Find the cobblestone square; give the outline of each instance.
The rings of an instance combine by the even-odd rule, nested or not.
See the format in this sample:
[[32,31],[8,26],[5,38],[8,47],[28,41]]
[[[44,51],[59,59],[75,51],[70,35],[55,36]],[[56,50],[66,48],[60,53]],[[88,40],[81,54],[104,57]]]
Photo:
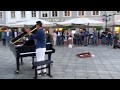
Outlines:
[[[77,47],[71,48],[71,49],[67,47],[56,47],[58,46],[54,47],[56,50],[57,51],[53,54],[52,55],[52,61],[54,62],[51,69],[51,73],[53,76],[52,78],[45,76],[38,77],[38,79],[120,79],[120,53],[119,55],[120,51],[119,49],[113,49],[112,47],[102,46],[97,46]],[[13,54],[10,50],[8,46],[2,46],[0,42],[0,79],[33,79],[34,75],[34,70],[31,69],[32,65],[31,63],[32,61],[30,57],[23,58],[24,64],[25,65],[20,66],[21,72],[20,74],[15,74],[14,72],[16,69],[16,63],[15,58]],[[89,52],[95,55],[95,57],[85,58],[80,58],[75,55],[80,53],[83,52]]]

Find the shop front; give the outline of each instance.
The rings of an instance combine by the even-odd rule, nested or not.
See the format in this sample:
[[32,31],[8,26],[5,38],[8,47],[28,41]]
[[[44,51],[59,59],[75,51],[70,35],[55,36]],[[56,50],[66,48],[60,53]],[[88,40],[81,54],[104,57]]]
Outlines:
[[115,36],[116,34],[120,39],[120,26],[115,26],[114,29]]
[[114,23],[113,28],[115,36],[116,34],[120,39],[120,22],[117,21],[120,20],[120,15],[114,15]]

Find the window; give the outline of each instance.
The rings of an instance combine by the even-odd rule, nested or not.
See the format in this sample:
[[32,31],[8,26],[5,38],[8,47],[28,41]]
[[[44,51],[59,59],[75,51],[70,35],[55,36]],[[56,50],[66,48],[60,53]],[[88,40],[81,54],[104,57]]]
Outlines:
[[25,18],[26,14],[25,16],[25,11],[21,11],[21,17],[24,18]]
[[47,18],[49,14],[49,12],[47,11],[41,11],[41,17],[43,18]]
[[0,19],[4,18],[3,17],[3,12],[1,10],[0,15]]
[[92,15],[100,15],[100,11],[92,11]]
[[11,18],[15,18],[15,11],[11,11]]
[[85,11],[78,11],[78,16],[85,16]]
[[58,11],[52,11],[52,17],[58,17]]
[[31,11],[32,17],[36,17],[36,11],[32,11],[32,13]]
[[71,11],[64,11],[64,15],[65,17],[70,16],[71,16]]

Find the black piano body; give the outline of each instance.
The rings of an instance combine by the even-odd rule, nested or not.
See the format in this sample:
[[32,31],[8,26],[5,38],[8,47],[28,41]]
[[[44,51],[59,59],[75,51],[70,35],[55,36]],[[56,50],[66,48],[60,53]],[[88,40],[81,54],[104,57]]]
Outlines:
[[[20,59],[21,57],[21,61],[22,63],[22,58],[25,57],[30,57],[28,56],[32,57],[32,62],[34,62],[34,57],[36,56],[35,51],[35,44],[34,40],[29,40],[27,41],[23,39],[23,37],[27,37],[27,33],[23,31],[23,33],[18,36],[19,37],[14,38],[11,40],[10,49],[13,53],[15,55],[16,61],[16,66],[17,70],[14,72],[19,73],[20,69],[19,67],[20,63]],[[50,43],[46,43],[46,50],[45,54],[49,55],[48,56],[48,60],[51,60],[51,54],[54,53],[55,53],[55,49],[54,49],[52,44]],[[30,28],[30,29],[33,34],[35,34],[37,30],[36,27],[36,25],[35,25]]]
[[[32,57],[32,62],[34,62],[34,57],[36,56],[35,51],[35,44],[34,40],[27,40],[29,41],[22,40],[23,38],[24,37],[28,35],[26,34],[28,33],[24,32],[17,37],[11,40],[10,49],[13,53],[16,59],[16,65],[17,71],[16,69],[15,73],[19,73],[20,69],[19,64],[20,66],[20,59],[21,59],[21,63],[24,63],[22,61],[23,59],[21,58],[25,57]],[[51,60],[51,54],[54,53],[55,53],[55,49],[54,49],[52,44],[50,43],[46,43],[46,50],[45,54],[49,55],[48,56],[48,60]],[[34,25],[33,27],[29,28],[32,30],[32,33],[36,33],[36,29]],[[20,41],[21,39],[22,41]]]
[[[10,49],[13,53],[16,59],[16,65],[17,71],[16,69],[15,73],[19,73],[20,69],[20,58],[21,60],[21,64],[23,64],[23,57],[32,57],[32,64],[34,61],[34,59],[36,55],[35,52],[35,45],[34,40],[28,40],[30,41],[26,41],[24,44],[18,45],[14,45],[10,44]],[[45,54],[49,55],[48,56],[48,60],[51,60],[51,54],[54,53],[55,53],[55,49],[54,49],[52,44],[50,43],[46,43],[46,50]]]

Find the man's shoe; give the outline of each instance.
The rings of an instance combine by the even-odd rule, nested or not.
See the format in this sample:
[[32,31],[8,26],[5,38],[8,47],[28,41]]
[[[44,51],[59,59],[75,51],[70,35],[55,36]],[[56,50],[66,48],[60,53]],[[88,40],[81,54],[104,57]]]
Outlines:
[[42,76],[42,73],[38,73],[38,76]]
[[41,73],[44,75],[47,75],[47,73],[45,72]]

